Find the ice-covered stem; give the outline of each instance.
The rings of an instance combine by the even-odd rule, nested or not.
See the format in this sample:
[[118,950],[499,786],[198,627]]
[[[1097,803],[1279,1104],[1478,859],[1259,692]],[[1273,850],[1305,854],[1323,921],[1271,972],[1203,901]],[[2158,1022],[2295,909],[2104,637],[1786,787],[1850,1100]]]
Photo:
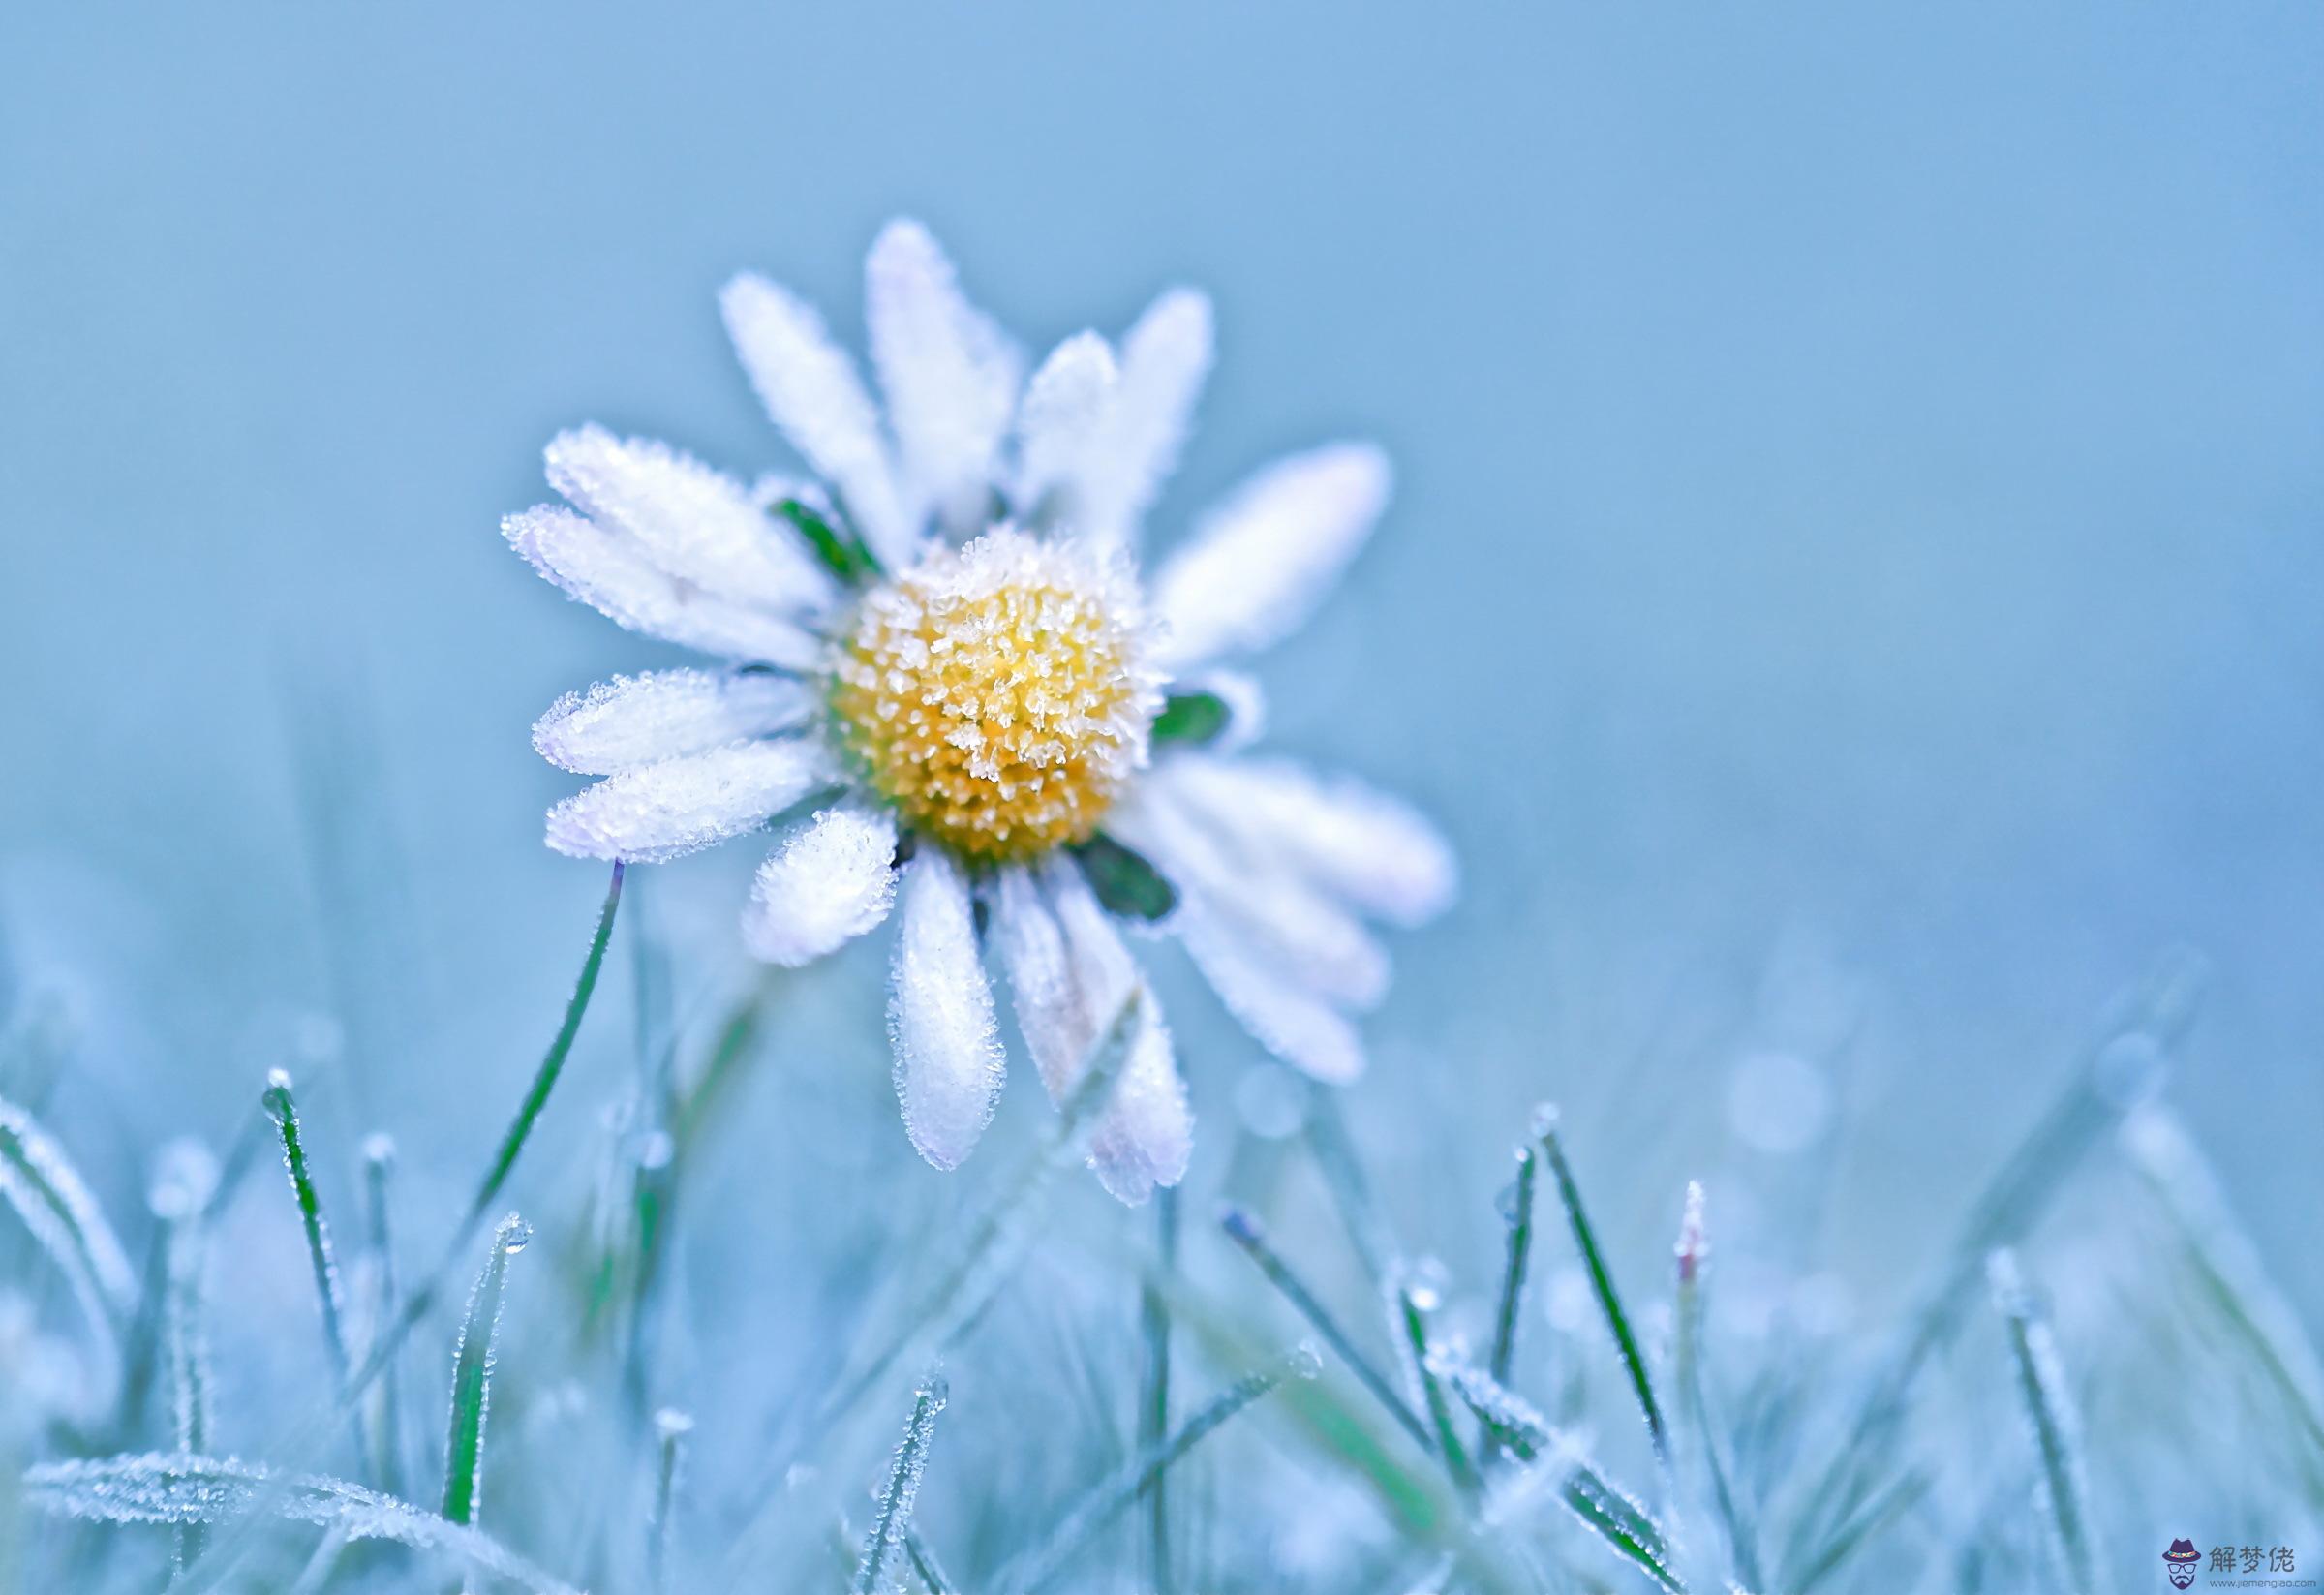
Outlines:
[[2049,1327],[2023,1282],[2013,1253],[2003,1247],[1988,1258],[1988,1277],[1994,1303],[2005,1323],[2021,1396],[2034,1441],[2042,1485],[2040,1492],[2064,1574],[2073,1595],[2093,1595],[2097,1587],[2096,1564],[2091,1541],[2091,1519],[2079,1427]]
[[864,1547],[852,1587],[855,1595],[879,1595],[884,1567],[907,1530],[926,1463],[936,1417],[941,1413],[948,1399],[948,1386],[940,1372],[932,1372],[917,1388],[913,1409],[903,1435],[897,1448],[889,1478],[880,1497],[877,1515]]
[[484,1440],[497,1336],[509,1261],[531,1242],[531,1227],[513,1212],[498,1224],[488,1257],[471,1293],[455,1354],[447,1433],[443,1518],[455,1524],[473,1524],[479,1510]]
[[[1176,1270],[1178,1236],[1178,1211],[1177,1190],[1166,1187],[1156,1192],[1156,1273],[1146,1281],[1142,1293],[1142,1322],[1146,1351],[1144,1396],[1141,1407],[1140,1441],[1142,1448],[1157,1444],[1168,1432],[1170,1420],[1171,1327],[1167,1282]],[[1174,1595],[1175,1580],[1171,1554],[1166,1480],[1157,1477],[1148,1494],[1150,1569],[1155,1595]]]
[[1407,1275],[1396,1280],[1393,1297],[1397,1322],[1413,1384],[1417,1387],[1427,1414],[1436,1449],[1453,1485],[1467,1500],[1475,1498],[1480,1481],[1457,1429],[1440,1374],[1440,1364],[1429,1338],[1426,1314],[1434,1300],[1431,1296],[1425,1304],[1421,1291]]
[[1560,1200],[1590,1280],[1592,1291],[1604,1315],[1644,1418],[1658,1457],[1667,1462],[1668,1447],[1666,1424],[1644,1358],[1581,1200],[1580,1193],[1562,1146],[1556,1107],[1544,1104],[1536,1116],[1537,1139],[1548,1161]]
[[23,1108],[0,1099],[0,1190],[41,1246],[66,1277],[107,1365],[118,1365],[118,1329],[136,1293],[135,1275],[124,1252],[85,1182],[58,1146]]
[[1678,1465],[1682,1481],[1698,1502],[1705,1485],[1728,1542],[1736,1575],[1747,1588],[1761,1587],[1754,1535],[1731,1489],[1710,1419],[1702,1366],[1704,1299],[1710,1244],[1706,1225],[1704,1189],[1698,1181],[1688,1181],[1674,1256],[1677,1282],[1672,1362],[1677,1410]]
[[[172,1444],[179,1454],[206,1453],[210,1442],[211,1411],[208,1347],[203,1326],[201,1220],[217,1178],[216,1164],[194,1143],[175,1143],[162,1152],[150,1194],[150,1207],[160,1224],[164,1263],[160,1329],[170,1392]],[[173,1530],[173,1560],[180,1569],[200,1554],[204,1538],[200,1525],[182,1525]]]
[[1235,1242],[1376,1399],[1424,1452],[1434,1453],[1437,1446],[1426,1425],[1376,1365],[1357,1348],[1350,1336],[1269,1242],[1257,1219],[1232,1203],[1220,1211],[1221,1229]]
[[1505,1264],[1487,1369],[1495,1380],[1507,1384],[1514,1357],[1515,1335],[1525,1292],[1533,1232],[1534,1204],[1539,1159],[1531,1144],[1515,1149],[1515,1174],[1505,1199],[1506,1242]]

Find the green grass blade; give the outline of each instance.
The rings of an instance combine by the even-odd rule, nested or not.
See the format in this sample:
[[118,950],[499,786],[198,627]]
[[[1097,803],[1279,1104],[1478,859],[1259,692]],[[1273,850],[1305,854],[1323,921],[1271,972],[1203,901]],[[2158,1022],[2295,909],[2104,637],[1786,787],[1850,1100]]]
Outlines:
[[346,1524],[335,1524],[325,1532],[294,1584],[290,1586],[288,1595],[321,1595],[336,1572],[338,1563],[349,1542],[350,1532]]
[[[217,1173],[206,1152],[189,1142],[167,1147],[158,1162],[149,1203],[160,1225],[165,1267],[161,1290],[159,1335],[169,1379],[172,1448],[181,1455],[199,1455],[209,1451],[212,1431],[211,1381],[204,1321],[202,1220]],[[173,1530],[173,1561],[180,1569],[200,1555],[206,1536],[200,1525],[186,1525]]]
[[1175,1432],[1144,1450],[1091,1488],[1058,1522],[1046,1539],[994,1582],[1013,1595],[1037,1595],[1055,1583],[1086,1547],[1108,1525],[1129,1508],[1206,1437],[1291,1377],[1311,1377],[1318,1367],[1313,1353],[1303,1348],[1289,1355],[1278,1367],[1245,1375],[1205,1405]]
[[2021,1398],[2035,1440],[2047,1519],[2071,1595],[2095,1595],[2097,1585],[2084,1461],[2076,1418],[2065,1387],[2049,1325],[2036,1311],[2010,1251],[1995,1251],[1988,1265],[1994,1303],[2005,1323]]
[[1336,1088],[1310,1083],[1306,1140],[1367,1277],[1379,1299],[1385,1300],[1399,1252],[1375,1200],[1340,1111]]
[[294,1101],[290,1075],[282,1069],[271,1070],[260,1101],[276,1125],[284,1162],[302,1225],[334,1379],[345,1382],[352,1363],[344,1322],[340,1278],[328,1226],[311,1172]]
[[1283,1296],[1422,1450],[1433,1454],[1437,1445],[1427,1426],[1374,1364],[1362,1354],[1339,1323],[1269,1242],[1256,1218],[1231,1204],[1221,1212],[1221,1227]]
[[668,1595],[672,1587],[676,1508],[686,1439],[694,1426],[689,1415],[666,1407],[656,1414],[655,1422],[658,1446],[655,1500],[647,1546],[648,1582],[655,1595]]
[[1498,1383],[1508,1384],[1514,1357],[1516,1331],[1524,1300],[1534,1225],[1535,1190],[1540,1161],[1532,1146],[1520,1146],[1515,1152],[1516,1171],[1503,1201],[1506,1229],[1505,1262],[1487,1370]]
[[198,1522],[214,1525],[260,1508],[282,1519],[346,1529],[363,1538],[388,1540],[454,1560],[477,1572],[520,1586],[535,1595],[579,1595],[576,1591],[480,1532],[355,1485],[318,1475],[281,1477],[259,1465],[212,1457],[146,1454],[46,1463],[33,1467],[23,1475],[28,1504],[47,1513],[99,1522],[163,1524]]
[[[1171,1322],[1167,1282],[1176,1272],[1178,1236],[1177,1192],[1167,1187],[1156,1192],[1157,1271],[1144,1281],[1141,1294],[1141,1316],[1145,1355],[1139,1436],[1142,1449],[1158,1444],[1169,1432],[1171,1408]],[[1149,1568],[1154,1595],[1175,1595],[1175,1573],[1172,1562],[1167,1480],[1157,1477],[1148,1494]]]
[[1546,1489],[1616,1552],[1672,1595],[1681,1595],[1685,1587],[1673,1569],[1669,1536],[1644,1508],[1618,1487],[1565,1436],[1554,1429],[1523,1399],[1477,1367],[1447,1364],[1445,1377],[1501,1448],[1529,1467],[1529,1472],[1500,1493],[1491,1516],[1506,1517],[1509,1499],[1521,1500],[1534,1489]]
[[1667,1462],[1668,1451],[1667,1426],[1644,1358],[1584,1207],[1559,1135],[1555,1109],[1544,1108],[1537,1136],[1549,1163],[1557,1192],[1589,1277],[1593,1293],[1611,1334],[1646,1424],[1658,1457]]
[[468,1221],[472,1226],[495,1205],[558,1081],[589,1007],[602,966],[619,907],[625,875],[625,863],[616,860],[593,938],[559,1030],[548,1048],[469,1209]]
[[1860,1547],[1870,1542],[1920,1501],[1934,1484],[1927,1472],[1910,1471],[1865,1501],[1851,1518],[1843,1522],[1815,1560],[1806,1567],[1788,1587],[1792,1595],[1808,1595],[1847,1562]]
[[925,1586],[929,1595],[958,1595],[958,1586],[949,1579],[933,1551],[917,1529],[907,1529],[904,1540],[905,1550],[915,1572]]
[[0,1190],[39,1244],[66,1277],[107,1365],[118,1366],[120,1329],[132,1306],[137,1288],[135,1275],[116,1237],[82,1179],[59,1147],[24,1109],[0,1099]]
[[530,1243],[531,1229],[518,1214],[510,1213],[497,1227],[486,1262],[470,1296],[455,1355],[448,1422],[443,1517],[455,1524],[472,1524],[479,1509],[484,1439],[497,1335],[510,1259]]
[[1420,1391],[1438,1453],[1454,1487],[1465,1499],[1475,1498],[1480,1482],[1457,1429],[1427,1332],[1425,1311],[1433,1308],[1435,1299],[1405,1278],[1395,1286],[1394,1304],[1411,1383]]
[[884,1567],[907,1531],[925,1467],[936,1419],[948,1401],[948,1388],[941,1374],[933,1372],[918,1387],[907,1427],[898,1446],[887,1483],[881,1493],[876,1517],[857,1564],[852,1589],[855,1595],[880,1595]]

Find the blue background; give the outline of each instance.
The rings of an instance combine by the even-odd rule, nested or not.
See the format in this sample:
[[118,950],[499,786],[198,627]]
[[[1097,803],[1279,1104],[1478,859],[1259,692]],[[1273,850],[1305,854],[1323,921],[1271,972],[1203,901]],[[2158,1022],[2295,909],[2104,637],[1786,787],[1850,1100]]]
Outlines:
[[[782,460],[720,339],[714,289],[746,264],[794,284],[856,337],[860,253],[887,215],[917,213],[953,248],[972,291],[1037,349],[1189,280],[1218,298],[1222,362],[1160,532],[1274,451],[1339,434],[1378,437],[1401,470],[1391,517],[1321,624],[1269,661],[1276,746],[1366,772],[1441,814],[1471,873],[1450,921],[1408,942],[1354,1119],[1394,1192],[1490,1185],[1528,1102],[1557,1094],[1589,1128],[1618,1228],[1665,1236],[1684,1173],[1764,1173],[1730,1122],[1737,1058],[1769,1046],[1807,1056],[1846,1114],[1831,1256],[1866,1291],[1899,1280],[2118,989],[2175,942],[2208,955],[2211,997],[2174,1090],[2272,1255],[2313,1255],[2324,1064],[2324,12],[2303,3],[2215,6],[1217,7],[9,6],[0,23],[0,887],[19,963],[74,990],[90,1042],[67,1105],[126,1148],[187,1124],[221,1140],[312,1011],[338,1013],[367,1058],[338,1118],[392,1125],[422,1168],[473,1169],[561,1002],[602,877],[539,846],[539,811],[571,784],[530,753],[527,726],[555,692],[659,657],[538,583],[501,544],[497,517],[541,498],[537,446],[582,418],[667,438],[746,474]],[[854,1083],[864,1168],[933,1194],[888,1117],[872,948],[798,985],[783,1050]],[[644,910],[688,947],[688,991],[725,980],[747,849],[654,874]],[[1250,1050],[1184,981],[1173,982],[1213,1158]],[[800,1155],[772,1089],[741,1104],[777,1160]],[[609,1021],[575,1068],[618,1073]],[[2295,1266],[2288,1280],[2313,1316],[2324,1277]]]

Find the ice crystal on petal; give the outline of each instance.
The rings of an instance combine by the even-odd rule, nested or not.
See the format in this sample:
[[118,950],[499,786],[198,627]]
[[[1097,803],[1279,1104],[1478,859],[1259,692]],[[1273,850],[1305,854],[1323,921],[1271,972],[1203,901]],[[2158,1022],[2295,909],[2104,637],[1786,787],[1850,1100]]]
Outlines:
[[572,856],[652,862],[680,857],[756,828],[771,816],[833,782],[834,775],[827,753],[815,743],[794,740],[746,743],[625,770],[558,803],[549,813],[545,831],[551,847]]
[[1097,433],[1081,469],[1082,529],[1101,548],[1118,547],[1133,541],[1140,520],[1176,463],[1212,359],[1212,314],[1207,295],[1180,288],[1164,293],[1147,310],[1123,340],[1119,380],[1106,423]]
[[589,604],[627,629],[724,658],[804,669],[815,662],[819,650],[808,633],[790,622],[716,596],[657,567],[635,543],[570,510],[543,505],[505,518],[502,526],[508,542],[545,577],[571,597]]
[[737,740],[765,735],[801,722],[814,708],[811,690],[799,679],[763,672],[719,673],[681,668],[614,679],[561,697],[534,726],[534,747],[549,762],[579,774],[605,775],[669,757],[710,750]]
[[1113,413],[1118,373],[1111,348],[1101,336],[1086,330],[1062,342],[1031,378],[1019,417],[1020,471],[1015,499],[1022,512],[1031,514],[1053,493],[1058,494],[1057,514],[1067,526],[1080,530],[1085,513],[1086,468]]
[[994,1114],[1005,1068],[991,995],[978,945],[968,884],[959,866],[937,848],[923,848],[906,868],[889,1006],[896,1085],[909,1138],[925,1158],[938,1169],[954,1168],[966,1156]]
[[1269,647],[1302,625],[1372,529],[1387,501],[1391,476],[1385,455],[1368,445],[1334,445],[1287,458],[1263,471],[1208,516],[1154,578],[1154,606],[1165,631],[1157,652],[1160,662],[1175,670],[1232,653],[1253,652]]
[[878,925],[890,911],[896,892],[894,859],[899,836],[893,815],[884,811],[852,805],[822,811],[791,833],[759,868],[743,923],[746,945],[754,956],[768,963],[795,966],[813,961]]

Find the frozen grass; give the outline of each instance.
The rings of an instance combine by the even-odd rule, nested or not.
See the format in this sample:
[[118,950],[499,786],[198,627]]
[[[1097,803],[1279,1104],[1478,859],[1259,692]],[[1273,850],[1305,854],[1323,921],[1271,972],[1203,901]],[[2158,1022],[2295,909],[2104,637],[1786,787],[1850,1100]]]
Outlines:
[[[0,1104],[0,1174],[23,1277],[0,1285],[0,1592],[527,1590],[648,1595],[766,1589],[940,1595],[1537,1592],[2086,1590],[2139,1586],[2166,1540],[2186,1531],[2324,1552],[2324,1409],[2310,1338],[2161,1095],[2190,1007],[2185,978],[2170,969],[2106,1025],[1969,1204],[1905,1308],[1843,1333],[1770,1333],[1793,1278],[1762,1261],[1778,1249],[1697,1182],[1641,1195],[1620,1150],[1543,1114],[1499,1180],[1488,1148],[1452,1181],[1474,1200],[1404,1214],[1335,1104],[1299,1093],[1305,1133],[1269,1137],[1214,1123],[1230,1194],[1217,1225],[1180,1220],[1182,1196],[1121,1211],[1077,1175],[1137,1027],[1135,997],[1108,1029],[1061,1112],[988,1171],[947,1179],[943,1211],[875,1188],[790,1214],[859,1238],[853,1282],[781,1276],[788,1237],[740,1227],[706,1163],[722,1136],[770,1157],[812,1154],[747,1088],[776,1058],[780,981],[689,1014],[668,949],[636,918],[634,1034],[589,1024],[622,898],[617,874],[591,936],[571,1002],[480,1173],[420,1191],[385,1141],[341,1121],[347,1096],[274,1079],[220,1161],[180,1138],[153,1156],[148,1211],[117,1232],[80,1150],[107,1144],[85,1116]],[[2156,1391],[2199,1379],[2221,1443],[2197,1480],[2191,1435],[2156,1435],[2133,1416]],[[598,1153],[527,1176],[540,1255],[511,1268],[532,1231],[512,1216],[483,1235],[536,1139],[584,1142],[594,1118]],[[566,1074],[586,1028],[598,1052],[630,1052],[634,1067]],[[239,1179],[273,1139],[290,1186]],[[482,1085],[463,1110],[495,1124]],[[1423,1248],[1468,1260],[1464,1281]]]

